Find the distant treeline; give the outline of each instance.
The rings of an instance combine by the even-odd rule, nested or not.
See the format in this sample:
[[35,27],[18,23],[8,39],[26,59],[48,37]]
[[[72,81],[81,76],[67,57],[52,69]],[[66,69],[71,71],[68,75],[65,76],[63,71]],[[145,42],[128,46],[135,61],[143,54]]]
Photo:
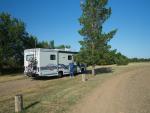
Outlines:
[[150,62],[150,58],[129,58],[129,62]]

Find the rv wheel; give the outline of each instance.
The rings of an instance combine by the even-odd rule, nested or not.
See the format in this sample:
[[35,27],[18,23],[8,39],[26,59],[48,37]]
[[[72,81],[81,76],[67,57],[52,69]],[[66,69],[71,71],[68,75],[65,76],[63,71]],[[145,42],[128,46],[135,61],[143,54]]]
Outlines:
[[61,77],[63,76],[63,72],[61,70],[59,73],[58,71],[58,76]]
[[81,70],[81,73],[84,73],[85,71],[85,69],[83,67]]

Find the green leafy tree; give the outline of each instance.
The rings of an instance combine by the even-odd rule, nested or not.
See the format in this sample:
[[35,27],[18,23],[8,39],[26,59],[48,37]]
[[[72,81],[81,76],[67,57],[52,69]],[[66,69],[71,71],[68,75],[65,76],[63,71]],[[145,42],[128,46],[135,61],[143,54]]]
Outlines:
[[116,54],[115,59],[115,63],[118,65],[126,65],[130,62],[129,61],[127,57],[123,55],[119,52],[119,53]]
[[[54,40],[50,41],[49,40],[49,44],[48,41],[45,41],[37,42],[37,46],[35,47],[41,48],[54,49],[66,49],[64,48],[70,49],[71,46],[69,45],[62,45],[64,44],[56,46],[55,45]],[[35,39],[36,39],[36,38],[35,37]]]
[[110,17],[111,13],[111,9],[109,6],[107,9],[107,6],[108,0],[85,0],[85,2],[82,2],[81,6],[82,10],[82,14],[80,18],[79,17],[79,21],[82,27],[80,31],[79,29],[79,34],[83,36],[83,41],[80,41],[81,48],[79,53],[76,57],[77,61],[87,63],[85,64],[92,65],[92,74],[95,75],[95,65],[98,64],[101,59],[102,58],[104,57],[104,53],[107,53],[111,46],[108,45],[108,42],[112,39],[116,32],[116,30],[113,30],[108,33],[103,32],[102,30],[103,26],[102,26],[105,21]]
[[50,40],[49,47],[51,49],[55,49],[54,40],[52,40],[51,42]]
[[72,47],[69,45],[62,45],[64,44],[57,46],[54,48],[59,49],[66,49],[64,48],[70,49]]
[[32,36],[26,36],[28,37],[24,38],[23,43],[24,41],[24,49],[36,48],[34,47],[38,45],[38,43],[37,39],[38,41],[37,37],[30,35]]
[[[23,51],[25,47],[24,44],[23,40],[28,36],[25,30],[25,25],[22,21],[15,18],[11,17],[11,15],[7,13],[1,13],[0,16],[0,45],[1,51],[0,49],[1,63],[0,61],[1,65],[9,66],[7,65],[14,67],[12,66],[20,65],[24,62],[22,62],[23,58]],[[2,66],[1,67],[2,69]]]
[[23,58],[24,53],[24,49],[31,48],[33,48],[35,43],[35,41],[37,38],[33,36],[30,36],[26,31],[24,22],[23,22],[20,20],[11,16],[10,14],[6,13],[2,12],[4,13],[0,13],[0,72],[2,72],[3,68],[12,68],[23,67],[23,62],[24,56]]
[[41,41],[43,42],[38,42],[37,45],[38,48],[45,48],[49,49],[50,46],[49,45],[48,41]]

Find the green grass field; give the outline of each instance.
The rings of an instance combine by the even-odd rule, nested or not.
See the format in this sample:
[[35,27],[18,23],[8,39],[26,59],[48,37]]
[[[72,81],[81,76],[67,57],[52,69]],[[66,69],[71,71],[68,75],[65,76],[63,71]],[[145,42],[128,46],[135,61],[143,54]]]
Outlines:
[[[0,91],[8,90],[4,94],[0,94],[0,113],[13,113],[14,111],[14,96],[18,93],[24,94],[23,95],[24,105],[24,109],[23,113],[66,113],[71,107],[81,101],[78,101],[83,98],[91,92],[97,87],[97,84],[101,84],[105,81],[114,76],[119,75],[125,71],[127,71],[130,69],[132,69],[140,66],[141,67],[144,65],[149,65],[149,63],[133,63],[135,64],[130,64],[127,66],[118,66],[112,65],[114,66],[109,66],[107,67],[112,67],[113,72],[109,73],[101,73],[96,76],[93,76],[89,74],[85,76],[88,78],[88,81],[84,82],[81,81],[81,75],[77,75],[74,79],[70,79],[69,77],[58,78],[54,79],[42,80],[32,80],[23,76],[18,75],[16,76],[10,76],[12,75],[4,76],[0,77]],[[22,89],[16,84],[20,81],[22,81],[21,85],[24,85],[24,81],[28,81],[28,86],[31,82],[31,87],[27,87],[27,88]],[[14,82],[16,85],[13,92],[12,88],[10,93],[7,85],[9,85],[9,82]],[[4,85],[6,86],[4,88],[3,84]]]

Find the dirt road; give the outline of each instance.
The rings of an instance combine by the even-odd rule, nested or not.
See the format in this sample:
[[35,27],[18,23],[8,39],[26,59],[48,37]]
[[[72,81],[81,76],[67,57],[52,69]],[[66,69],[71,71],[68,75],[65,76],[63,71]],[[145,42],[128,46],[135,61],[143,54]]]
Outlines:
[[71,109],[71,112],[74,113],[150,113],[150,66],[146,66],[142,68],[136,68],[132,70],[128,70],[128,72],[123,73],[120,75],[115,76],[112,78],[108,80],[101,85],[96,88],[92,93],[90,91],[89,95],[84,98],[81,102]]

